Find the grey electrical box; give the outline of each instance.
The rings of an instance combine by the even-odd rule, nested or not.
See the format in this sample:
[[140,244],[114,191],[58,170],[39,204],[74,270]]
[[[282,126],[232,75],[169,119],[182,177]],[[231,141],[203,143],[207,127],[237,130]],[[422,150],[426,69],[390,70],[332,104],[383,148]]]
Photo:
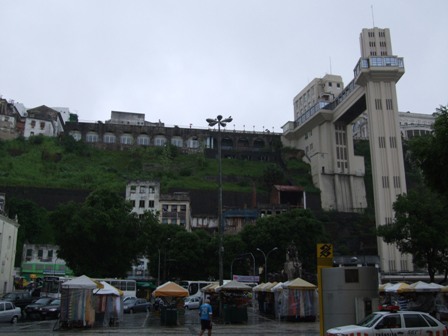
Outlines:
[[378,290],[379,282],[378,269],[374,267],[337,267],[333,268],[322,268],[322,310],[324,331],[334,327],[345,325],[355,324],[372,312],[378,310]]

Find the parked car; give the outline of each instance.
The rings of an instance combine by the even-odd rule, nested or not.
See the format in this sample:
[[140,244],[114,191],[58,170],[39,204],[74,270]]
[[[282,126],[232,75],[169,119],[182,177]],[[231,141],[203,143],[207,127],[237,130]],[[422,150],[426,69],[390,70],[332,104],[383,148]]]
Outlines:
[[38,308],[40,313],[41,319],[47,319],[47,318],[51,319],[55,319],[59,318],[60,314],[60,299],[53,299],[48,305],[42,306]]
[[21,308],[22,311],[28,305],[34,302],[37,298],[33,298],[29,292],[27,291],[19,291],[17,292],[12,292],[5,294],[2,298],[2,300],[11,302],[17,307]]
[[39,308],[50,304],[56,298],[46,297],[42,297],[30,304],[25,307],[24,310],[25,313],[27,318],[40,317],[40,313]]
[[200,305],[201,305],[202,301],[201,297],[197,296],[193,297],[188,297],[185,299],[184,306],[185,309],[199,309]]
[[126,296],[125,298],[124,296],[123,302],[125,302],[130,299],[138,299],[134,296]]
[[21,310],[20,308],[15,306],[12,302],[8,301],[0,301],[0,322],[7,322],[16,323],[20,317],[21,315]]
[[435,307],[435,316],[438,320],[443,321],[448,321],[448,309],[445,305],[439,304],[438,303]]
[[363,335],[363,336],[386,335],[447,335],[448,327],[427,313],[415,311],[379,311],[371,314],[358,324],[332,328],[326,331],[326,336]]
[[131,314],[135,312],[145,312],[150,310],[150,304],[146,299],[138,298],[128,298],[124,303],[123,309],[124,313],[131,313]]

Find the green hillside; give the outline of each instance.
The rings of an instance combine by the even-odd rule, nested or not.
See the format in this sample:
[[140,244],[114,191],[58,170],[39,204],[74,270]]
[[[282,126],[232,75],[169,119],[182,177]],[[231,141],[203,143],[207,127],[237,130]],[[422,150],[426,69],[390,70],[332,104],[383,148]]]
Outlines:
[[[101,187],[107,187],[122,193],[128,180],[159,180],[163,193],[172,188],[211,190],[216,189],[216,179],[218,168],[218,160],[205,158],[203,153],[191,154],[182,154],[175,146],[159,147],[135,147],[120,151],[96,149],[82,142],[76,142],[71,137],[51,138],[37,136],[32,138],[0,142],[0,186],[24,186],[91,190]],[[310,191],[315,191],[308,173],[310,167],[296,159],[289,159],[284,166],[266,162],[222,159],[223,190],[243,192],[251,192],[254,181],[258,188],[265,189],[269,182],[298,184]]]

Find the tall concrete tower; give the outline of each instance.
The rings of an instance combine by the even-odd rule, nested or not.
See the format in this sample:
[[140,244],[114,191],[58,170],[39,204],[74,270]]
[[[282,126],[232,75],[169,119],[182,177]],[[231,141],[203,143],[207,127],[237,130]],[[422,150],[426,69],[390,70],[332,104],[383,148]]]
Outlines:
[[[294,121],[287,122],[283,127],[283,135],[282,140],[285,146],[303,149],[305,154],[304,158],[310,165],[314,185],[321,190],[321,204],[324,209],[345,212],[363,211],[367,206],[364,178],[365,173],[364,158],[354,154],[352,127],[360,115],[367,113],[368,120],[373,180],[375,214],[377,226],[392,223],[394,216],[393,205],[398,195],[406,193],[406,186],[403,155],[399,124],[399,116],[396,89],[396,84],[404,73],[403,59],[393,55],[389,29],[372,28],[362,30],[360,37],[361,56],[354,70],[354,79],[344,87],[340,76],[330,75],[312,80],[294,99]],[[401,255],[394,245],[385,244],[381,238],[377,241],[381,272],[413,271],[411,255]]]
[[[389,29],[372,28],[374,29],[363,29],[360,35],[361,58],[355,69],[355,83],[365,89],[366,107],[369,123],[370,145],[373,181],[375,214],[377,226],[392,223],[394,216],[393,205],[398,195],[406,193],[406,185],[402,147],[399,125],[399,119],[396,84],[404,73],[403,59],[393,56]],[[413,271],[411,256],[402,254],[392,245],[384,243],[379,237],[378,242],[378,250],[381,261],[382,272]]]

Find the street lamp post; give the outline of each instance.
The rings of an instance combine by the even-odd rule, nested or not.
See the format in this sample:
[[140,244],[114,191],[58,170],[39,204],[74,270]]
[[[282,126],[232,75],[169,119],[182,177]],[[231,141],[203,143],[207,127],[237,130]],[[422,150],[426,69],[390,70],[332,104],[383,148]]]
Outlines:
[[277,248],[279,247],[275,247],[272,249],[266,254],[259,248],[255,249],[259,251],[263,254],[265,261],[265,284],[267,281],[268,267],[268,263],[267,263],[269,255],[274,251],[279,249]]
[[236,257],[238,258],[234,258],[231,263],[230,274],[230,280],[233,280],[233,266],[234,262],[243,259],[240,257]]
[[157,287],[160,286],[160,271],[161,255],[161,251],[159,247],[158,252],[158,272],[157,283]]
[[225,119],[219,114],[215,119],[210,118],[206,119],[210,128],[218,124],[218,182],[218,192],[219,190],[218,199],[218,221],[219,243],[219,252],[218,250],[219,258],[219,285],[222,286],[223,284],[223,228],[222,207],[222,169],[221,146],[221,127],[225,127],[227,123],[232,122],[233,118],[229,117]]
[[[255,262],[255,258],[253,254],[254,253],[249,252],[241,254],[236,258],[232,261],[231,266],[231,270],[230,274],[231,276],[231,280],[233,280],[233,265],[234,261],[241,260],[243,256],[248,256],[250,255],[252,259],[253,263],[253,275],[255,278],[256,269]],[[254,281],[255,283],[255,280]]]
[[[166,283],[167,279],[167,259],[168,249],[168,245],[171,239],[172,238],[167,238],[166,242],[165,243],[164,263],[164,267],[163,273],[164,271],[163,278]],[[159,256],[160,258],[160,253]],[[159,265],[160,267],[160,264]]]

